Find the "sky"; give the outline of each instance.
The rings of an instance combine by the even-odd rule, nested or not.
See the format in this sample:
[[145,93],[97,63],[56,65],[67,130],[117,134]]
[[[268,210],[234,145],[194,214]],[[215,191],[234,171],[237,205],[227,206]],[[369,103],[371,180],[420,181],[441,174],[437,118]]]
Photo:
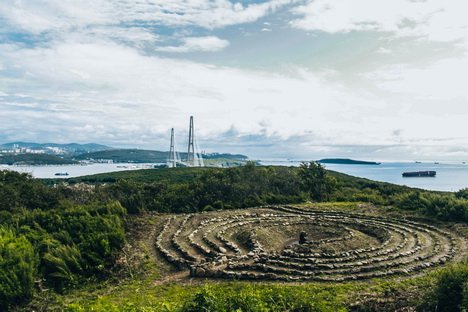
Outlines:
[[202,151],[242,153],[256,159],[316,159],[328,157],[345,157],[374,160],[468,160],[468,2],[460,0],[253,0],[238,1],[218,0],[0,0],[0,143],[16,141],[100,143],[112,146],[169,150],[170,128],[175,127],[177,150],[186,150],[189,118],[194,115],[196,139]]

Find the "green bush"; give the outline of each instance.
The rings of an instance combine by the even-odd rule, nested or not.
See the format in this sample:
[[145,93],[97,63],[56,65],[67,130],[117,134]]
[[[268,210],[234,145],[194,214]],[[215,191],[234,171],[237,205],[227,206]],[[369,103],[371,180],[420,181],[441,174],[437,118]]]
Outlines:
[[321,201],[329,199],[332,192],[335,188],[337,183],[336,179],[328,174],[324,167],[320,164],[316,162],[311,162],[307,163],[302,163],[299,170],[299,177],[300,175],[303,190],[309,193],[312,200]]
[[38,260],[33,247],[24,236],[17,236],[13,230],[1,227],[0,230],[0,310],[5,310],[12,306],[28,299],[32,293]]
[[434,217],[441,220],[450,221],[457,221],[468,222],[468,200],[463,198],[458,198],[452,194],[441,194],[426,192],[412,191],[392,196],[392,202],[399,208],[405,210],[411,210],[418,211],[426,215]]
[[437,274],[434,287],[427,292],[423,303],[418,308],[418,310],[423,311],[450,312],[466,312],[468,309],[468,262],[464,262],[452,265],[443,269]]
[[457,198],[468,199],[468,188],[463,188],[465,189],[462,189],[456,192],[455,195]]
[[82,205],[75,205],[71,203],[63,204],[60,208],[45,210],[32,210],[23,209],[15,210],[5,219],[5,223],[17,229],[18,234],[32,246],[39,257],[38,268],[38,274],[46,281],[47,285],[59,291],[78,284],[83,278],[102,275],[114,262],[115,257],[124,245],[125,235],[123,220],[125,209],[117,202],[110,202],[106,204]]
[[[466,295],[466,290],[468,282],[468,263],[462,264],[452,266],[442,272],[438,279],[435,293],[435,297],[437,301],[437,311],[444,312],[462,311],[462,303],[466,303],[467,300]],[[463,310],[468,309],[468,306],[464,305]]]

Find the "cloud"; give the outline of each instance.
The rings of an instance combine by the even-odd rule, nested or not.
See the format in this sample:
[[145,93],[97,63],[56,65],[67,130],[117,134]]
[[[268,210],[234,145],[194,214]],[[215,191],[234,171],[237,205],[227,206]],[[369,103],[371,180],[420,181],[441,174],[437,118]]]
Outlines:
[[[20,134],[23,139],[40,140],[45,137],[52,141],[95,141],[117,146],[128,145],[151,148],[166,149],[168,129],[175,127],[179,142],[185,142],[188,116],[195,115],[197,134],[202,149],[216,150],[249,151],[253,157],[272,155],[292,155],[301,156],[338,153],[349,154],[352,146],[390,146],[397,144],[420,144],[409,140],[424,137],[440,138],[450,136],[463,126],[462,115],[458,119],[449,112],[453,126],[442,132],[438,127],[422,127],[418,125],[437,125],[441,110],[431,110],[435,115],[408,114],[408,103],[394,103],[368,92],[363,93],[347,86],[327,79],[327,73],[313,72],[299,68],[285,75],[207,65],[143,55],[130,48],[111,43],[79,44],[62,43],[46,48],[26,48],[18,46],[0,46],[0,58],[14,68],[20,68],[13,83],[3,84],[3,91],[9,98],[0,100],[1,114],[0,121],[12,141]],[[403,129],[405,137],[395,137],[395,129]],[[0,79],[8,78],[9,73],[0,72]],[[466,144],[468,140],[461,138],[457,142]],[[437,142],[423,143],[436,146]]]
[[[71,136],[70,125],[90,124],[105,125],[105,131],[89,133],[97,140],[106,140],[108,133],[124,142],[129,140],[125,125],[150,125],[155,132],[160,133],[173,126],[185,129],[187,116],[194,114],[200,123],[199,131],[201,137],[226,131],[233,123],[240,133],[275,135],[285,138],[313,130],[326,141],[336,134],[336,141],[362,143],[369,139],[385,140],[386,129],[378,118],[379,110],[372,97],[358,94],[343,86],[324,80],[320,74],[298,69],[296,74],[287,76],[205,65],[142,55],[132,49],[109,43],[91,44],[73,44],[63,43],[52,47],[27,49],[11,46],[0,46],[0,57],[12,66],[21,68],[14,83],[5,85],[4,92],[10,94],[26,92],[30,102],[39,102],[43,112],[22,108],[28,114],[23,118],[30,123],[26,128],[40,132],[51,124],[42,122],[44,111],[49,113],[48,119],[62,122],[61,135],[67,133]],[[366,117],[365,125],[375,127],[373,134],[364,136],[355,134],[366,133],[362,118],[354,103],[376,115]],[[13,110],[0,103],[5,111],[1,116],[3,124],[15,127],[9,120],[14,120],[19,108]],[[141,136],[150,128],[139,126]],[[136,140],[144,145],[148,142]]]
[[[448,1],[306,0],[239,1],[157,0],[9,1],[0,1],[0,123],[3,129],[0,139],[7,140],[95,141],[117,146],[126,145],[167,150],[168,129],[175,127],[179,143],[186,139],[188,116],[194,115],[199,143],[205,149],[244,152],[253,156],[304,157],[337,156],[354,154],[403,157],[418,151],[437,154],[446,150],[448,157],[468,157],[468,152],[459,146],[468,146],[468,139],[458,134],[467,132],[468,94],[463,84],[468,78],[463,69],[468,68],[466,20],[464,1]],[[186,53],[211,51],[218,53]]]
[[436,0],[419,1],[403,0],[386,1],[382,0],[313,0],[292,9],[292,13],[300,17],[291,21],[292,27],[308,30],[318,30],[330,33],[344,33],[352,31],[370,31],[389,32],[399,36],[418,36],[437,41],[450,41],[468,38],[468,21],[464,13],[468,10],[468,5],[465,1],[453,0],[440,1]]
[[206,36],[204,37],[189,37],[183,39],[183,44],[179,46],[169,46],[159,47],[155,50],[163,52],[174,52],[178,53],[202,51],[203,52],[214,52],[222,50],[228,46],[229,46],[229,41],[221,39],[217,37],[213,36]]
[[[440,102],[444,101],[462,104],[463,107],[468,106],[468,93],[465,87],[465,83],[468,79],[468,72],[463,69],[468,69],[468,53],[457,58],[449,58],[432,62],[432,63],[420,66],[416,66],[409,64],[398,64],[382,66],[377,70],[363,74],[364,77],[374,81],[379,88],[395,93],[411,95],[410,100],[422,100],[426,101],[426,106],[428,110],[438,111],[440,107]],[[431,101],[439,102],[435,107],[431,107]],[[468,112],[468,109],[462,109],[463,112]],[[448,106],[444,105],[445,109]]]
[[114,26],[143,22],[147,24],[173,26],[186,26],[190,25],[211,29],[227,26],[252,22],[294,1],[290,0],[273,0],[245,5],[239,2],[233,3],[227,0],[206,1],[192,0],[175,0],[171,1],[159,0],[142,1],[138,0],[119,0],[115,1],[95,0],[83,0],[78,2],[57,0],[41,1],[24,1],[5,0],[0,3],[0,17],[20,30],[36,34],[49,31],[79,30],[81,28],[107,25]]

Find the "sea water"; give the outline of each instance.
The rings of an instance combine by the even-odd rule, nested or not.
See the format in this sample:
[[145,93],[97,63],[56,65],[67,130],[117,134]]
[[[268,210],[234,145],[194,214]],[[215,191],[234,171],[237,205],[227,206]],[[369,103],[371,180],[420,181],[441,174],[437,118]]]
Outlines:
[[[446,191],[457,191],[463,188],[468,188],[468,163],[437,163],[385,162],[379,165],[359,165],[337,164],[323,164],[327,169],[355,176],[378,181],[386,182],[429,190]],[[438,172],[435,177],[402,177],[402,172],[421,171],[427,171],[429,170]],[[261,164],[297,166],[302,162],[296,161],[266,161]]]
[[[121,164],[95,163],[97,164],[81,165],[62,165],[18,166],[0,165],[0,170],[13,170],[18,172],[31,174],[34,178],[69,178],[95,174],[112,172],[155,168],[154,167],[155,164],[126,164],[128,163]],[[68,175],[55,176],[56,173],[67,173]]]

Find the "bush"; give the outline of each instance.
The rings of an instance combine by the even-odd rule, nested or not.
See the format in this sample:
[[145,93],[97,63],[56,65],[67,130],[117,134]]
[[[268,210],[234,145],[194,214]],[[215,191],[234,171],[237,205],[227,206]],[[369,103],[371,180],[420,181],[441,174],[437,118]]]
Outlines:
[[426,299],[418,308],[422,311],[453,312],[458,312],[456,311],[464,312],[468,310],[468,262],[464,262],[458,264],[452,265],[440,271],[436,277],[435,286],[426,295]]
[[311,199],[318,201],[328,200],[330,196],[337,183],[335,178],[329,175],[325,169],[322,165],[316,162],[312,162],[306,163],[302,163],[299,170],[299,175],[301,179],[303,191],[309,192]]
[[39,272],[45,279],[48,285],[59,291],[78,284],[82,278],[94,275],[102,275],[108,267],[112,265],[116,255],[124,245],[125,233],[122,219],[125,214],[125,209],[117,202],[110,202],[106,204],[79,206],[71,204],[65,205],[59,209],[30,211],[24,210],[17,214],[11,224],[18,227],[18,232],[33,245],[40,258],[39,267]]
[[458,198],[464,199],[468,199],[468,188],[463,188],[465,189],[462,189],[456,192],[455,195]]
[[[435,297],[437,301],[437,311],[444,312],[462,311],[462,304],[468,300],[466,297],[466,290],[468,283],[468,263],[462,264],[452,266],[442,272],[438,279],[435,293]],[[463,310],[468,309],[468,306],[464,306]]]
[[0,310],[6,310],[11,306],[28,299],[32,293],[38,260],[33,247],[24,236],[18,236],[10,229],[2,228],[0,230]]

